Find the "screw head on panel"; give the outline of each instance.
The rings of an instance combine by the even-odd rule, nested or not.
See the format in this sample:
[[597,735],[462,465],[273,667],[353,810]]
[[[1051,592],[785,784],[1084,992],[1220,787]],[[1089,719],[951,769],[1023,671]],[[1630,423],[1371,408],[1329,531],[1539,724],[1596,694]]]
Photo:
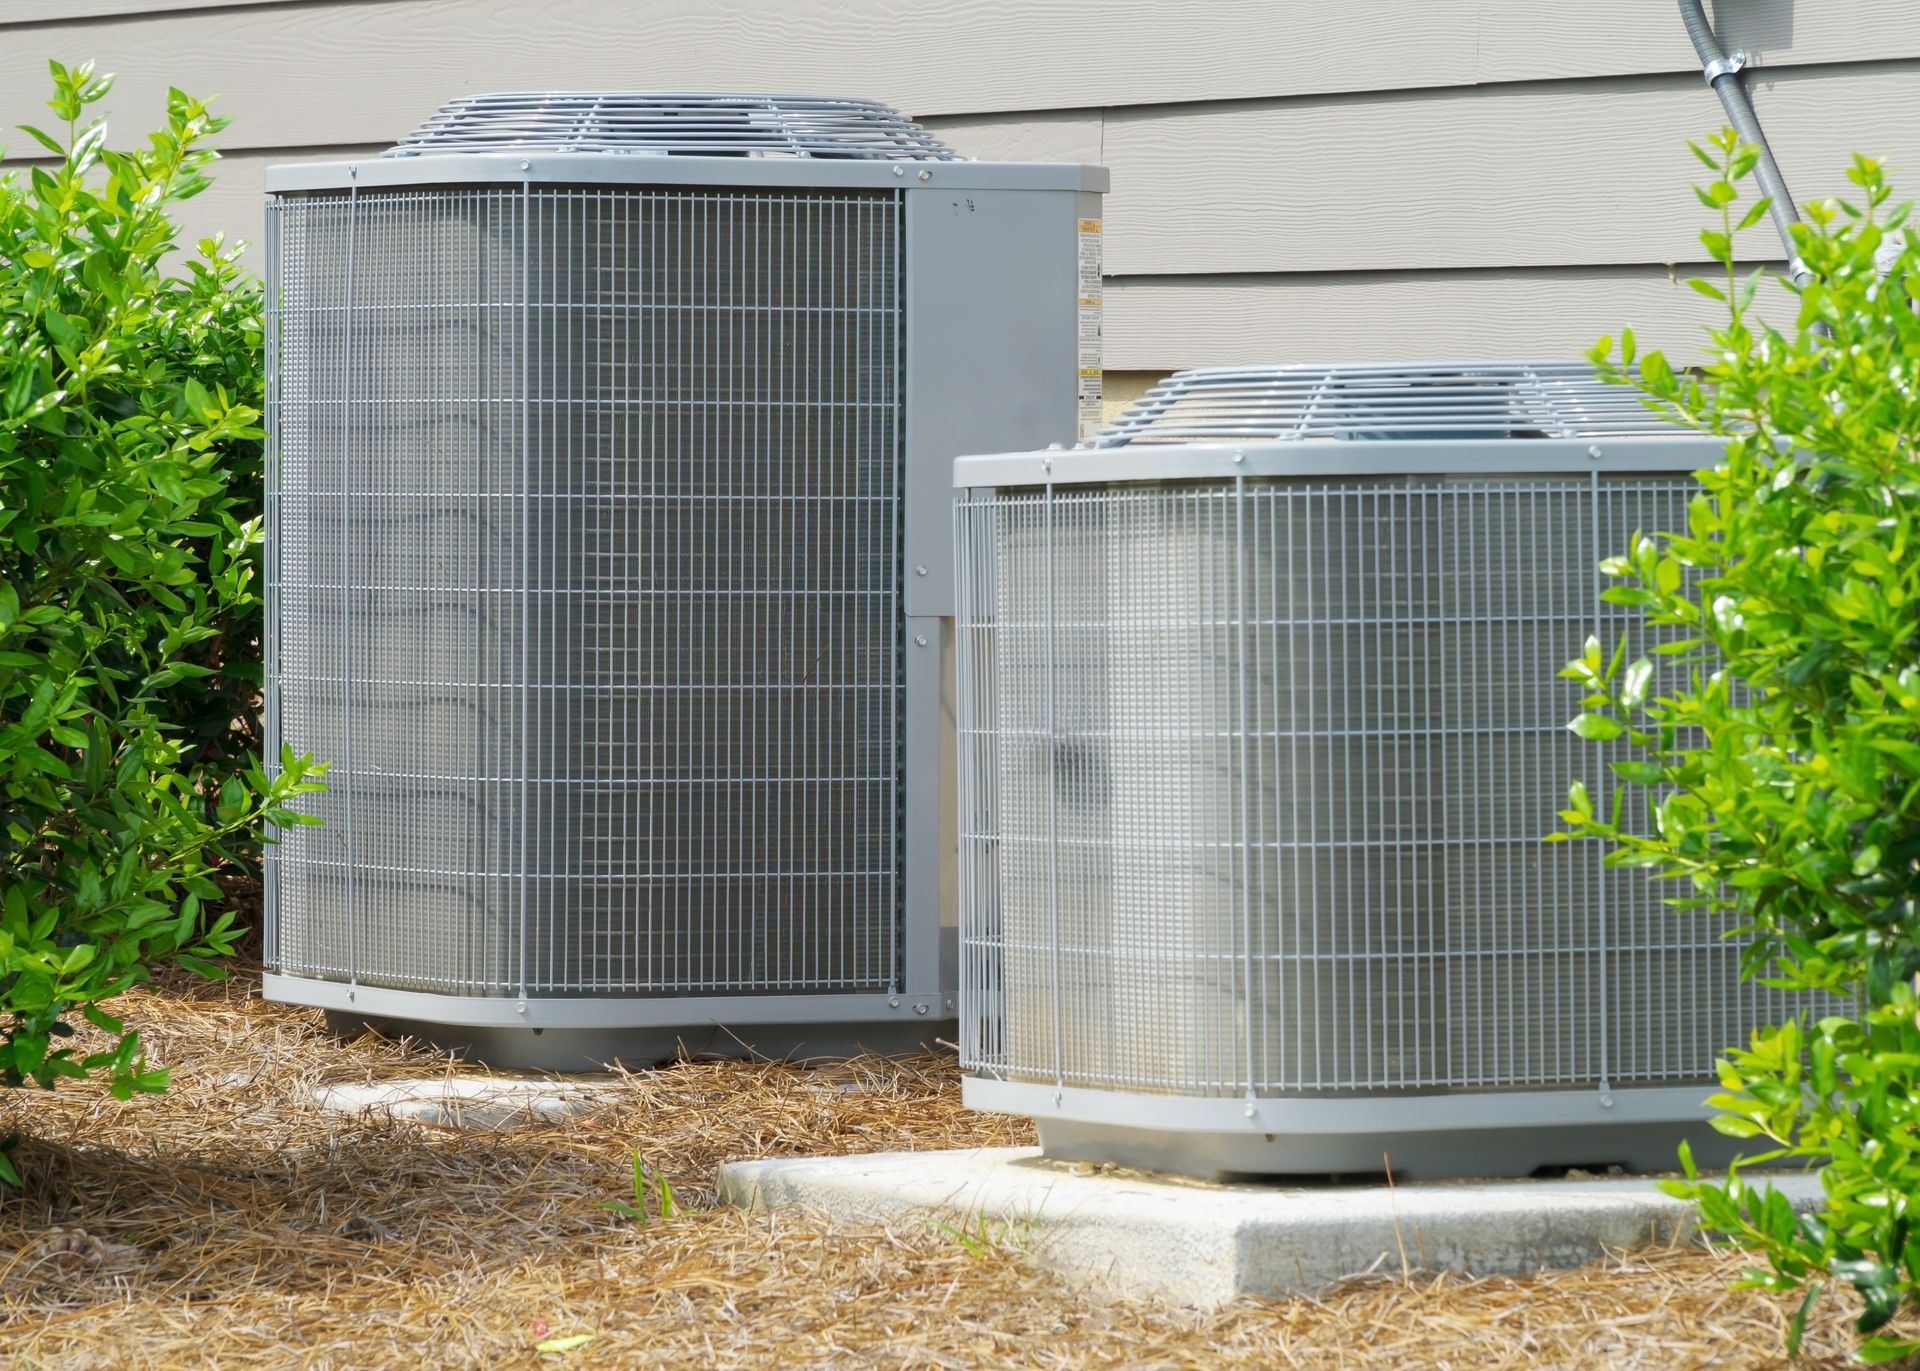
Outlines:
[[897,996],[889,999],[889,1007],[898,1009],[900,1007],[901,1001]]
[[519,163],[519,170],[526,171],[530,169],[530,162],[524,160]]
[[1236,464],[1242,464],[1245,460],[1245,456],[1244,452],[1235,452],[1232,456],[1232,461]]
[[1602,1108],[1609,1109],[1614,1108],[1614,1097],[1609,1094],[1604,1094],[1599,1097],[1599,1102]]
[[925,647],[928,643],[927,637],[923,635],[916,635],[915,640],[915,645],[919,647]]
[[924,577],[928,574],[928,570],[926,566],[922,564],[916,564],[914,570],[916,575]]
[[929,1007],[925,1002],[915,1003],[914,1012],[919,1015],[926,1015],[929,1011]]
[[1603,455],[1603,449],[1596,445],[1588,447],[1587,452],[1588,457],[1592,460],[1600,460]]
[[918,179],[924,182],[930,180],[932,175],[931,171],[923,168],[918,174]]
[[905,171],[904,167],[896,165],[893,170],[894,175],[897,177],[905,177]]

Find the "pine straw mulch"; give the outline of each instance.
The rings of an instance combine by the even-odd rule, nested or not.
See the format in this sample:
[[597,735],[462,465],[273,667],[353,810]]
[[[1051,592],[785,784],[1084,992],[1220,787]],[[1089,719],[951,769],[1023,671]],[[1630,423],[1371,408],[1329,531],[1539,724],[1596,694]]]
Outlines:
[[[1777,1301],[1724,1289],[1740,1259],[1693,1249],[1630,1251],[1581,1270],[1527,1279],[1371,1276],[1318,1299],[1242,1303],[1208,1315],[1115,1300],[1068,1285],[1013,1248],[977,1248],[931,1226],[843,1227],[712,1208],[711,1177],[723,1157],[1024,1143],[1026,1124],[962,1110],[953,1063],[937,1058],[819,1068],[693,1062],[621,1078],[605,1106],[584,1119],[481,1133],[325,1114],[311,1102],[316,1085],[418,1074],[435,1066],[429,1054],[369,1039],[343,1044],[325,1037],[317,1014],[260,1003],[254,976],[220,986],[168,988],[131,997],[123,1009],[175,1080],[171,1094],[119,1103],[91,1084],[0,1100],[0,1127],[28,1134],[15,1153],[30,1189],[0,1204],[0,1363],[12,1368],[317,1367],[974,1366],[1644,1368],[1779,1366],[1785,1314]],[[671,1178],[682,1214],[640,1229],[599,1207],[630,1190],[630,1145]],[[1841,1307],[1831,1306],[1809,1337],[1813,1364],[1840,1365],[1847,1342]],[[566,1353],[540,1353],[539,1341],[594,1334]]]

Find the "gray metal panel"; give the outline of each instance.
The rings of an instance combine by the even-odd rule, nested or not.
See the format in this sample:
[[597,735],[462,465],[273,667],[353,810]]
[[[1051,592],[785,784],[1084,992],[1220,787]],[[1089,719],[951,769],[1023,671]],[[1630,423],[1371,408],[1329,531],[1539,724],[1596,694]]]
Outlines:
[[976,1075],[963,1080],[963,1099],[970,1107],[1001,1112],[1071,1118],[1087,1122],[1151,1128],[1172,1133],[1277,1132],[1299,1137],[1363,1132],[1445,1130],[1559,1124],[1627,1124],[1704,1119],[1708,1114],[1701,1089],[1694,1086],[1619,1089],[1604,1094],[1589,1089],[1409,1094],[1372,1097],[1261,1099],[1248,1103],[1237,1099],[1183,1099],[1173,1108],[1164,1096],[1009,1081]]
[[299,1004],[368,1017],[476,1027],[575,1028],[670,1027],[709,1023],[819,1023],[936,1020],[941,1017],[938,1004],[930,995],[916,998],[893,994],[777,994],[638,997],[616,996],[578,997],[530,996],[524,999],[414,991],[269,972],[263,978],[263,996],[270,1001]]
[[938,617],[909,617],[905,622],[907,699],[904,746],[903,805],[905,841],[905,992],[941,999],[940,1016],[951,1016],[954,981],[950,959],[957,918],[953,888],[948,878],[955,839],[952,797],[954,743],[950,688],[952,620]]
[[1499,443],[1430,439],[1353,442],[1333,440],[1155,447],[1087,448],[962,457],[952,464],[955,488],[1063,486],[1198,479],[1343,477],[1562,474],[1585,471],[1617,473],[1699,470],[1719,462],[1725,442],[1709,435],[1615,437],[1598,441],[1551,439]]
[[907,195],[908,288],[906,365],[910,402],[906,416],[906,548],[912,570],[906,586],[909,614],[948,615],[953,612],[950,461],[960,454],[1074,438],[1076,424],[1078,196],[993,190],[952,193],[937,185]]
[[779,159],[613,156],[591,153],[541,153],[525,157],[491,154],[390,158],[268,166],[264,183],[268,194],[348,188],[349,184],[367,188],[533,182],[552,185],[695,185],[738,188],[898,189],[909,186],[945,190],[1106,191],[1109,177],[1104,167],[1032,163],[952,162],[913,164],[892,162]]

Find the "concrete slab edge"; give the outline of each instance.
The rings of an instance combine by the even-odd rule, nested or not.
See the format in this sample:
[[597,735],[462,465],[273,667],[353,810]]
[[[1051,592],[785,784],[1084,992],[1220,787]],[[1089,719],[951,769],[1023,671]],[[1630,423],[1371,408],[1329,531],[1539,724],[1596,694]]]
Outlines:
[[[1511,1274],[1582,1265],[1612,1250],[1687,1240],[1695,1235],[1690,1207],[1640,1177],[1325,1188],[1211,1185],[1134,1173],[1080,1174],[1025,1148],[727,1162],[717,1176],[721,1200],[749,1209],[814,1211],[835,1220],[900,1226],[943,1224],[976,1240],[1020,1247],[1046,1267],[1072,1277],[1102,1283],[1119,1294],[1208,1308],[1243,1295],[1310,1294],[1364,1273],[1452,1270],[1476,1274]],[[1820,1186],[1815,1176],[1781,1172],[1770,1179],[1801,1209],[1816,1203]]]

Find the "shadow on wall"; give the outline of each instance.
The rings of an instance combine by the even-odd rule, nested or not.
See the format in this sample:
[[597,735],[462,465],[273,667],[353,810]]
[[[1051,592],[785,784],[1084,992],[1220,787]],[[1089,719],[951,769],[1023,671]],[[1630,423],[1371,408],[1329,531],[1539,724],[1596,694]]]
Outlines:
[[1799,0],[1718,0],[1710,5],[1711,16],[1723,48],[1730,52],[1737,48],[1746,51],[1750,60],[1790,50],[1793,45],[1795,8]]

